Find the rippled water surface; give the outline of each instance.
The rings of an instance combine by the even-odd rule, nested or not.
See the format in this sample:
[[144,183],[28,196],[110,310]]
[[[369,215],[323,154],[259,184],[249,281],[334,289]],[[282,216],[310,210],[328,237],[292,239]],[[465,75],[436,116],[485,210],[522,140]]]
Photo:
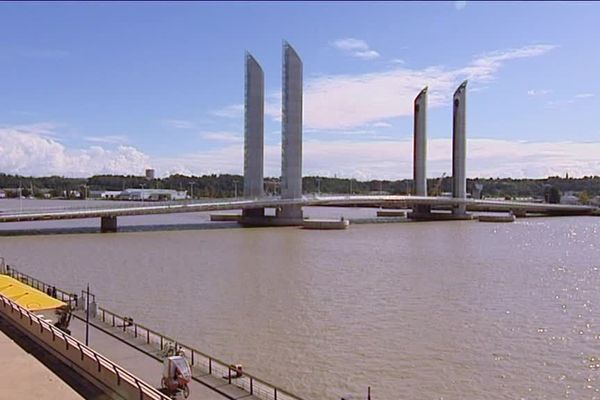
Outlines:
[[[311,231],[292,228],[227,229],[107,234],[74,234],[0,237],[0,253],[16,268],[63,287],[79,291],[88,281],[103,304],[226,361],[239,362],[256,375],[304,397],[338,399],[345,394],[362,395],[370,384],[374,399],[517,399],[600,398],[600,217],[530,218],[509,225],[472,222],[444,222],[356,225],[345,231]],[[184,214],[175,216],[138,217],[138,221],[206,221],[206,214]],[[373,210],[309,209],[315,215],[373,215]]]

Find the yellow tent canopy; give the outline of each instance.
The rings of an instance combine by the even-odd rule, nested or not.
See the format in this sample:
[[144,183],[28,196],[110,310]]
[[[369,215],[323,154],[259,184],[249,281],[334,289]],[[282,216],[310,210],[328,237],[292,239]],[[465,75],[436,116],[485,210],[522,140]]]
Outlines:
[[55,309],[65,306],[67,304],[50,296],[43,292],[21,282],[11,277],[4,275],[0,275],[0,294],[21,306],[30,311],[37,311]]

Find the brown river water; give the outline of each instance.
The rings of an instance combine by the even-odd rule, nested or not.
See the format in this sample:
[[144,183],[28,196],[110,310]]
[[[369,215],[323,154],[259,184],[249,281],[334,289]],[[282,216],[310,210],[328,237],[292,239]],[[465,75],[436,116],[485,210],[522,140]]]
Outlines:
[[[509,225],[469,221],[355,225],[344,231],[312,231],[295,228],[198,229],[100,234],[63,234],[0,236],[0,255],[19,270],[69,290],[79,291],[89,282],[101,304],[223,360],[243,364],[247,371],[307,399],[364,398],[367,386],[372,386],[372,399],[600,399],[600,217],[559,217],[521,219]],[[207,214],[196,214],[119,218],[119,224],[188,224],[207,225]],[[28,227],[98,227],[97,219],[26,224],[0,224],[0,230]],[[372,216],[375,210],[316,208],[305,211],[314,216]],[[20,208],[18,201],[1,200],[0,210]],[[41,205],[55,207],[57,202],[29,201],[24,208]]]

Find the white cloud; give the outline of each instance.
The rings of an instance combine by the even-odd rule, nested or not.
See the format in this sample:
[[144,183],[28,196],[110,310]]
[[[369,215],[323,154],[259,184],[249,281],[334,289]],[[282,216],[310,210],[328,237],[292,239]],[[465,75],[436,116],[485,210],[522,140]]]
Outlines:
[[393,125],[387,122],[381,121],[371,124],[375,128],[389,128],[393,126]]
[[359,58],[366,60],[376,59],[381,55],[378,52],[370,48],[366,41],[358,39],[352,38],[345,38],[343,39],[339,39],[333,42],[332,41],[332,45],[347,54],[354,57]]
[[405,64],[405,61],[403,59],[399,59],[398,58],[390,60],[391,63],[394,64]]
[[[496,139],[473,138],[468,141],[467,173],[469,177],[534,177],[539,178],[554,175],[563,175],[568,171],[571,176],[600,175],[600,161],[597,157],[600,151],[600,142],[587,143],[566,141],[560,142],[527,142]],[[412,140],[364,141],[330,141],[309,140],[305,142],[304,175],[320,174],[332,176],[356,177],[362,179],[388,179],[409,178],[412,174]],[[443,172],[451,174],[451,139],[431,139],[428,146],[428,177],[440,176]]]
[[119,146],[114,150],[107,150],[99,146],[91,146],[85,149],[71,149],[66,147],[42,129],[34,128],[29,129],[21,127],[15,128],[6,127],[0,128],[0,170],[6,173],[38,176],[43,175],[60,175],[72,177],[79,177],[102,173],[113,174],[141,174],[145,167],[149,166],[148,156],[130,146]]
[[[568,171],[570,176],[600,175],[600,160],[596,157],[600,152],[600,142],[587,143],[566,141],[558,142],[528,142],[497,139],[474,138],[468,140],[467,172],[469,177],[526,177],[541,178],[554,175],[563,175]],[[389,179],[410,178],[412,174],[412,140],[356,140],[352,138],[330,141],[307,138],[304,142],[303,175],[319,175],[345,177],[353,177],[359,179]],[[170,158],[160,158],[153,161],[160,172],[175,171],[174,166],[179,166],[179,171],[187,171],[194,174],[227,173],[241,174],[243,169],[243,148],[239,145],[228,145],[223,148]],[[428,177],[437,177],[444,173],[451,174],[451,158],[452,148],[451,139],[430,139],[428,146]],[[280,176],[280,144],[265,145],[265,176]]]
[[479,83],[493,80],[498,70],[504,62],[514,59],[539,56],[555,48],[550,45],[534,45],[525,47],[482,54],[475,58],[465,67],[453,69],[446,69],[442,67],[429,67],[422,69],[410,69],[398,67],[388,71],[355,75],[333,75],[321,77],[308,81],[305,86],[305,123],[307,127],[325,129],[345,129],[365,125],[379,120],[411,115],[413,99],[424,86],[429,86],[429,107],[437,107],[447,104],[455,88],[460,81],[467,79],[474,83]]
[[217,110],[213,110],[211,113],[216,116],[226,118],[242,118],[244,114],[244,104],[233,104],[235,105],[230,105]]
[[551,93],[551,90],[544,89],[538,90],[532,89],[527,91],[527,95],[530,96],[543,96],[547,95]]
[[571,98],[555,100],[550,100],[546,102],[546,108],[557,108],[573,104],[581,100],[585,99],[589,99],[595,97],[595,94],[591,93],[582,93],[572,96]]
[[[4,127],[0,129],[0,171],[7,173],[39,176],[52,174],[76,177],[89,176],[95,174],[142,174],[145,167],[153,166],[161,177],[171,173],[200,174],[221,173],[243,173],[243,148],[240,138],[229,132],[211,132],[215,139],[226,138],[224,146],[214,149],[168,157],[151,158],[142,152],[130,146],[119,146],[113,151],[95,145],[84,149],[68,148],[53,138],[36,131]],[[473,138],[468,140],[467,172],[469,177],[545,177],[551,175],[563,175],[566,171],[571,176],[600,175],[600,142],[528,142],[497,139]],[[412,141],[370,137],[361,139],[359,134],[336,140],[328,141],[306,138],[304,142],[303,175],[334,175],[364,179],[388,179],[409,178],[412,173]],[[435,177],[451,171],[451,138],[430,139],[428,143],[428,176]],[[281,152],[280,143],[265,145],[265,175],[279,177]]]
[[[397,66],[387,71],[353,75],[328,75],[306,80],[304,87],[304,125],[308,128],[328,130],[340,129],[344,130],[363,127],[381,120],[412,115],[414,98],[424,86],[429,86],[429,107],[440,107],[448,104],[452,94],[458,84],[467,78],[470,82],[470,91],[474,92],[488,89],[482,84],[493,80],[504,62],[515,59],[541,56],[556,47],[552,45],[540,44],[480,54],[464,67],[452,69],[435,66],[418,69],[411,69]],[[275,92],[267,96],[264,113],[277,121],[281,121],[281,93]],[[243,118],[244,104],[234,104],[212,112],[214,115],[231,118]],[[339,42],[341,47],[351,49],[368,47],[365,42],[357,39],[344,39]]]
[[458,0],[454,2],[454,6],[456,10],[461,10],[465,8],[467,4],[467,1],[465,0]]
[[163,120],[162,123],[167,127],[177,129],[193,129],[195,126],[191,121],[178,119],[169,119],[167,120]]
[[105,136],[88,136],[84,137],[85,140],[91,142],[97,143],[116,144],[124,144],[128,142],[129,140],[126,136],[118,135],[109,135]]
[[223,142],[229,142],[238,143],[243,142],[243,137],[236,133],[232,132],[220,131],[214,132],[204,132],[200,133],[200,137],[205,140]]

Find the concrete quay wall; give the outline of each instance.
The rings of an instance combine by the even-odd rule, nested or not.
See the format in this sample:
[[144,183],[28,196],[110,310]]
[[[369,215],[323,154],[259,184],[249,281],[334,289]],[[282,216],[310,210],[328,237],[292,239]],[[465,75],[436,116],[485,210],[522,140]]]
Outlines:
[[21,307],[4,296],[0,295],[0,315],[22,332],[83,377],[113,398],[130,400],[168,400],[169,398],[158,391],[145,382],[74,338],[55,327],[38,316]]

